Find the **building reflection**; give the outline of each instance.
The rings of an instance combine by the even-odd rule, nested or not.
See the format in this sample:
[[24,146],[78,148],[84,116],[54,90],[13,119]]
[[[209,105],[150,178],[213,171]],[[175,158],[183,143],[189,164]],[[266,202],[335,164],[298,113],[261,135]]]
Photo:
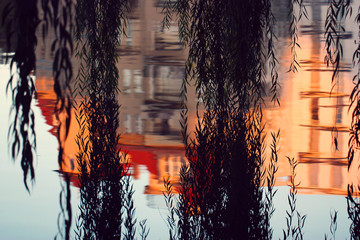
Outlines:
[[[281,107],[265,110],[265,115],[272,117],[270,129],[280,128],[282,132],[281,137],[286,139],[281,141],[282,157],[289,154],[299,160],[297,177],[300,184],[300,193],[309,194],[347,194],[348,175],[347,170],[347,146],[349,135],[350,117],[347,113],[348,105],[348,94],[351,90],[351,82],[352,76],[349,69],[350,61],[345,58],[340,68],[340,79],[336,83],[335,87],[331,90],[331,82],[332,72],[331,67],[327,67],[324,61],[325,52],[324,47],[323,34],[324,18],[327,8],[326,4],[313,3],[306,6],[309,13],[309,20],[304,20],[299,27],[301,34],[299,40],[302,49],[298,52],[301,68],[298,73],[288,75],[286,79],[282,80],[283,86]],[[280,175],[286,175],[284,164],[280,162]]]
[[[307,30],[311,30],[306,35],[310,35],[310,45],[309,49],[310,53],[309,60],[305,61],[310,63],[304,65],[304,71],[310,71],[310,92],[306,93],[302,101],[310,100],[310,119],[309,124],[303,124],[302,127],[309,131],[309,136],[308,151],[304,152],[299,152],[299,160],[307,169],[308,177],[302,181],[304,185],[302,188],[310,189],[314,192],[335,193],[346,194],[347,180],[343,178],[346,176],[347,152],[346,148],[348,133],[343,121],[347,124],[349,119],[343,119],[343,111],[345,110],[344,99],[347,101],[348,97],[344,92],[345,91],[343,81],[346,81],[346,75],[343,80],[337,81],[331,93],[323,94],[329,91],[330,82],[332,73],[325,69],[323,60],[324,58],[322,53],[324,48],[322,44],[323,35],[322,30],[323,22],[321,18],[322,12],[322,6],[319,4],[313,4],[310,9],[311,11],[311,24]],[[321,84],[328,80],[328,85]],[[340,71],[344,72],[345,68],[343,66]],[[322,135],[328,136],[326,141]],[[323,146],[327,143],[326,148]]]
[[[119,145],[122,154],[127,153],[131,174],[137,179],[139,175],[139,165],[145,165],[150,174],[149,185],[145,190],[145,194],[161,194],[163,189],[163,177],[170,176],[176,183],[178,179],[178,174],[181,164],[185,163],[183,145],[180,135],[179,116],[181,103],[179,95],[179,91],[184,75],[184,63],[187,55],[186,51],[178,41],[177,24],[173,23],[170,29],[162,29],[161,24],[162,17],[161,10],[161,1],[134,1],[132,11],[129,17],[127,37],[122,38],[118,50],[121,57],[118,65],[120,76],[119,87],[123,93],[119,96],[119,103],[121,104],[120,117],[121,128],[118,130],[121,134]],[[52,113],[56,98],[52,90],[51,67],[50,60],[52,55],[40,44],[38,51],[38,61],[37,80],[37,102],[45,118],[46,123],[51,126],[50,132],[55,136],[57,123]],[[78,175],[78,168],[76,160],[76,154],[78,150],[75,140],[78,129],[73,109],[69,136],[65,144],[65,160],[61,170]],[[189,98],[193,103],[189,105],[196,106],[195,98]],[[74,176],[73,181],[74,185],[79,185]]]
[[[121,136],[119,144],[123,153],[128,153],[131,172],[135,179],[140,177],[140,166],[146,166],[149,176],[149,185],[144,189],[144,194],[163,194],[163,178],[170,176],[175,183],[179,180],[180,165],[186,162],[180,131],[180,121],[181,102],[179,97],[187,52],[177,40],[177,24],[173,23],[169,29],[162,29],[161,1],[152,1],[133,1],[133,9],[129,20],[127,37],[122,38],[118,51],[121,56],[118,65],[120,75],[119,86],[122,92],[118,98],[120,105],[120,130]],[[282,78],[282,98],[280,107],[268,107],[264,109],[264,117],[268,130],[281,128],[281,150],[277,185],[286,185],[286,177],[290,175],[288,162],[284,156],[294,156],[300,161],[297,177],[301,184],[299,193],[316,194],[346,194],[347,184],[347,148],[349,117],[345,112],[347,108],[347,95],[343,92],[349,92],[349,88],[343,84],[338,84],[330,97],[329,92],[330,88],[331,74],[323,62],[322,30],[323,20],[319,17],[326,9],[325,5],[312,4],[309,9],[311,22],[300,26],[302,36],[299,41],[303,49],[299,53],[302,69],[297,74],[283,74],[285,66],[280,67]],[[41,110],[47,124],[51,127],[50,132],[56,136],[56,120],[52,113],[56,97],[52,90],[50,55],[40,45],[38,52],[38,64],[36,84],[37,88],[37,103]],[[63,170],[76,175],[78,166],[76,160],[77,147],[75,140],[77,125],[73,111],[69,136],[65,146],[65,159]],[[189,119],[189,132],[193,132],[197,120],[195,110],[197,101],[195,95],[188,95]],[[279,49],[281,61],[285,62],[289,53],[284,46]],[[274,13],[280,15],[279,26],[286,25],[287,17],[281,15],[281,9]],[[332,133],[337,135],[338,151],[333,146]],[[286,41],[286,33],[279,31],[281,41]],[[76,178],[72,178],[77,186]],[[334,126],[338,129],[332,132]]]

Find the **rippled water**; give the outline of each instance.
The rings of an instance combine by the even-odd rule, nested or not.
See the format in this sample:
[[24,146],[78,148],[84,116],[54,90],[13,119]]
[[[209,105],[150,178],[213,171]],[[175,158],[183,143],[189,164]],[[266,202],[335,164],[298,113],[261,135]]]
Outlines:
[[[299,27],[299,42],[302,48],[298,53],[301,66],[298,73],[287,73],[290,58],[289,41],[287,30],[289,20],[287,16],[286,1],[276,0],[274,12],[278,22],[276,30],[279,37],[277,52],[281,64],[279,70],[281,82],[280,108],[268,102],[263,112],[267,132],[281,130],[280,159],[276,185],[278,190],[275,200],[276,211],[272,219],[275,238],[282,236],[282,229],[286,229],[285,212],[288,208],[287,196],[290,171],[289,165],[285,156],[295,157],[299,162],[297,173],[297,179],[300,183],[297,202],[300,212],[307,215],[304,229],[305,239],[319,239],[329,232],[331,210],[338,210],[338,229],[335,236],[339,239],[349,238],[349,220],[347,214],[346,196],[349,179],[347,171],[347,146],[349,137],[350,115],[348,111],[349,97],[352,87],[352,53],[356,46],[353,39],[357,38],[356,27],[350,20],[346,23],[350,30],[345,34],[344,45],[344,59],[339,80],[331,93],[331,70],[324,62],[324,22],[327,6],[325,1],[315,1],[306,4],[310,19],[303,19]],[[134,184],[136,215],[139,220],[147,218],[150,231],[149,239],[168,239],[166,220],[167,211],[162,193],[164,177],[171,176],[176,182],[181,164],[186,162],[180,131],[180,106],[179,91],[184,75],[184,64],[188,51],[182,47],[177,38],[177,26],[174,22],[168,30],[162,30],[160,23],[162,16],[157,1],[138,1],[138,5],[131,14],[129,24],[128,37],[122,39],[122,44],[118,49],[121,57],[118,65],[120,76],[119,86],[122,92],[118,99],[121,106],[120,114],[121,138],[119,143],[123,152],[127,152]],[[0,95],[1,118],[0,145],[2,155],[0,163],[0,239],[51,239],[56,233],[62,177],[55,171],[59,169],[57,159],[56,120],[52,113],[56,97],[52,90],[51,53],[39,42],[36,76],[37,95],[33,107],[35,113],[37,140],[36,180],[29,195],[23,186],[22,173],[17,161],[14,165],[7,152],[7,131],[12,118],[9,118],[10,98],[4,94]],[[75,157],[77,146],[74,139],[77,132],[77,122],[72,120],[69,137],[65,147],[65,171],[72,173],[76,176],[77,168]],[[73,210],[76,217],[79,198],[78,180],[74,176],[71,189]],[[189,95],[189,126],[195,126],[196,119],[195,108],[197,101],[195,95]],[[9,73],[9,65],[0,64],[0,88],[4,92]],[[336,150],[332,140],[335,134],[338,140],[338,150]]]

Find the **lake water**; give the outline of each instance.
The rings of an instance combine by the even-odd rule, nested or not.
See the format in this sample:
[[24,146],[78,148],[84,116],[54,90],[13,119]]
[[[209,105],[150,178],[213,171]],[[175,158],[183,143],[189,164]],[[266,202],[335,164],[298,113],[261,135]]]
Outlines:
[[[281,85],[280,107],[268,102],[263,112],[267,132],[281,130],[279,161],[279,170],[276,176],[277,193],[274,201],[276,210],[272,219],[274,238],[279,238],[286,227],[286,211],[289,207],[287,198],[289,191],[290,168],[286,156],[293,157],[299,161],[296,178],[299,183],[297,206],[300,212],[307,215],[303,232],[305,239],[320,239],[330,232],[330,212],[335,209],[338,213],[336,237],[340,239],[350,238],[349,229],[351,222],[348,218],[346,195],[350,179],[347,169],[347,153],[351,115],[348,111],[350,93],[353,86],[352,54],[356,47],[353,39],[358,39],[356,23],[352,20],[346,21],[347,30],[344,45],[344,56],[339,80],[330,96],[332,71],[324,62],[324,21],[327,9],[327,1],[305,2],[310,19],[303,19],[298,27],[301,50],[297,51],[301,67],[297,73],[288,73],[290,54],[287,27],[289,23],[286,7],[287,1],[276,0],[274,12],[278,22],[276,29],[279,39],[276,49],[280,63],[279,70]],[[167,30],[161,30],[161,9],[157,0],[146,1],[137,1],[137,5],[131,13],[128,28],[128,37],[122,39],[122,45],[118,48],[120,55],[118,66],[120,75],[119,86],[122,92],[118,98],[120,105],[120,145],[123,152],[128,152],[135,192],[134,197],[137,220],[146,219],[150,230],[149,239],[168,239],[168,233],[166,220],[168,212],[163,195],[163,178],[169,176],[177,182],[181,164],[187,162],[180,134],[180,88],[184,74],[184,64],[188,52],[178,43],[176,22]],[[52,239],[58,231],[59,197],[64,179],[55,171],[60,169],[57,161],[58,147],[55,130],[57,123],[52,113],[56,97],[52,89],[51,54],[40,41],[37,53],[36,85],[37,95],[33,102],[36,123],[37,145],[35,166],[36,180],[28,193],[24,186],[22,172],[18,161],[14,163],[8,153],[8,127],[11,120],[9,113],[11,98],[4,93],[9,73],[9,65],[1,61],[0,68],[0,88],[3,93],[0,97],[0,149],[1,154],[0,169],[0,239]],[[64,170],[77,174],[75,156],[77,152],[75,138],[78,128],[73,116],[69,136],[65,146],[65,161]],[[74,177],[71,187],[71,199],[74,217],[78,214],[79,194],[78,181]],[[196,97],[189,95],[189,126],[192,131],[197,120],[195,112]],[[338,150],[334,147],[332,134],[337,134]],[[332,132],[333,127],[337,128],[338,132]]]

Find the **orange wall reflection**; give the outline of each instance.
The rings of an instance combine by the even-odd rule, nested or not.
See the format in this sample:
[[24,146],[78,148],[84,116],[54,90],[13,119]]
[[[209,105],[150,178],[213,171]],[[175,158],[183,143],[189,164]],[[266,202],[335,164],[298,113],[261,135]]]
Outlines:
[[[281,106],[277,108],[270,108],[264,111],[265,119],[269,122],[268,129],[281,129],[281,161],[287,156],[295,157],[299,162],[297,177],[301,189],[300,193],[313,194],[347,194],[347,185],[349,181],[347,170],[347,154],[349,134],[350,116],[347,112],[349,104],[348,95],[352,88],[351,84],[352,74],[349,70],[350,59],[344,59],[340,68],[340,77],[333,89],[331,84],[332,72],[331,67],[327,67],[324,61],[325,52],[322,29],[326,7],[320,4],[312,4],[309,9],[310,20],[305,21],[299,26],[300,34],[299,43],[302,49],[298,51],[298,56],[301,66],[299,72],[282,75],[282,93]],[[280,167],[279,176],[289,175],[287,162],[279,162]],[[282,62],[287,63],[290,53],[283,55]],[[344,41],[345,46],[352,41]],[[336,137],[337,147],[334,141]]]

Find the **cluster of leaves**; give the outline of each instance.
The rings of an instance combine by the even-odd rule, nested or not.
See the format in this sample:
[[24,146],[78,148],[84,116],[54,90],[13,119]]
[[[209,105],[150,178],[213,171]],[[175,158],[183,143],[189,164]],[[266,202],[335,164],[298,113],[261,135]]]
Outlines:
[[[359,95],[360,77],[360,41],[358,41],[358,45],[353,55],[353,65],[357,68],[357,72],[353,78],[354,87],[350,95],[350,105],[349,110],[352,110],[352,119],[351,123],[348,155],[348,170],[350,171],[351,167],[353,164],[356,153],[360,145],[359,135],[360,131],[360,99]],[[341,33],[345,32],[345,28],[338,21],[351,14],[352,9],[349,1],[343,0],[338,2],[332,3],[329,8],[331,7],[331,14],[335,15],[339,18],[332,18],[332,29],[335,40],[331,41],[332,45],[331,46],[336,49],[331,56],[336,60],[330,61],[333,65],[334,71],[332,81],[338,77],[340,68],[340,61],[343,54],[341,42]],[[360,233],[360,221],[359,217],[360,209],[359,196],[356,194],[360,191],[360,187],[352,184],[348,184],[347,209],[349,217],[352,222],[350,228],[351,239],[359,239]],[[360,26],[360,6],[358,12],[355,18],[356,23]]]
[[330,64],[333,68],[332,83],[334,84],[335,80],[338,76],[339,73],[341,60],[343,55],[343,51],[342,44],[340,40],[342,35],[345,31],[344,25],[342,27],[341,21],[347,16],[351,14],[350,0],[329,0],[329,5],[325,22],[325,46],[326,52],[325,61],[328,67]]
[[72,96],[71,83],[73,79],[72,57],[73,53],[73,41],[72,37],[74,16],[73,15],[73,10],[74,6],[72,0],[41,0],[41,2],[43,13],[43,23],[42,27],[43,37],[45,41],[50,26],[53,32],[55,37],[51,45],[51,50],[54,55],[53,64],[53,71],[54,91],[57,97],[55,107],[55,115],[59,123],[58,127],[57,136],[59,144],[59,151],[58,158],[59,166],[62,167],[63,157],[63,150],[65,141],[68,135],[70,124],[72,101]]
[[335,235],[337,228],[337,216],[338,212],[334,210],[335,211],[330,212],[330,216],[331,220],[330,228],[331,238],[327,238],[329,237],[326,235],[325,236],[325,240],[330,239],[336,240],[335,239]]
[[[170,177],[166,178],[164,178],[164,184],[165,190],[163,193],[165,200],[166,205],[169,210],[169,214],[167,218],[167,220],[169,231],[169,237],[171,240],[176,239],[177,234],[176,217],[177,215],[181,215],[178,212],[180,208],[178,209],[176,205],[176,201],[174,197],[174,193],[173,186],[170,180]],[[186,172],[186,170],[181,169],[183,170],[180,170],[181,173]],[[188,166],[183,164],[182,168],[186,168]],[[179,198],[182,198],[183,194],[180,194]],[[184,176],[183,174],[180,176]]]
[[[7,85],[7,91],[11,91],[13,104],[12,103],[11,112],[14,117],[14,121],[10,125],[8,134],[11,147],[11,154],[13,159],[21,158],[21,166],[23,171],[25,188],[29,191],[28,184],[29,173],[30,175],[30,180],[34,180],[35,174],[33,163],[34,158],[33,154],[36,148],[35,123],[34,114],[31,108],[32,99],[35,93],[35,85],[32,75],[35,70],[36,61],[35,50],[37,43],[36,29],[40,21],[38,17],[37,0],[30,0],[28,1],[18,0],[9,2],[4,9],[2,21],[6,29],[8,52],[13,48],[14,54],[10,61],[11,76]],[[15,42],[15,46],[10,45]]]
[[[127,15],[130,1],[76,1],[76,26],[75,37],[77,41],[77,55],[81,63],[76,92],[85,100],[75,105],[79,111],[76,117],[80,128],[77,138],[77,142],[80,150],[77,156],[81,173],[81,201],[77,237],[81,239],[114,237],[122,235],[121,226],[124,222],[126,231],[123,236],[127,239],[133,239],[135,234],[135,210],[132,198],[134,191],[125,170],[124,164],[126,156],[121,156],[117,145],[119,137],[117,130],[119,123],[119,106],[117,101],[119,73],[116,64],[118,58],[116,48],[119,44],[120,36],[125,33]],[[33,152],[35,148],[34,115],[31,109],[31,101],[35,92],[35,86],[31,75],[36,65],[35,48],[37,43],[36,30],[42,20],[43,38],[45,39],[50,28],[56,36],[50,48],[54,56],[53,66],[54,88],[57,98],[55,112],[60,124],[58,130],[58,138],[60,146],[59,157],[59,167],[63,167],[63,146],[69,131],[72,102],[72,91],[70,86],[73,75],[71,58],[73,53],[74,11],[73,0],[41,0],[43,19],[38,19],[38,0],[26,1],[17,0],[9,3],[4,10],[3,21],[7,31],[8,50],[14,49],[15,53],[11,61],[11,69],[15,69],[8,83],[8,89],[11,88],[15,115],[13,123],[10,127],[9,134],[13,141],[11,146],[13,159],[21,154],[21,163],[24,173],[24,186],[28,189],[27,181],[29,172],[32,180],[35,176],[33,165]],[[62,186],[60,197],[61,212],[59,216],[59,237],[69,239],[72,215],[70,201],[70,182],[69,175],[65,174],[66,186]],[[141,239],[146,239],[149,232],[145,225],[146,221],[140,221]],[[123,209],[126,213],[125,221],[123,222]],[[15,43],[14,47],[9,44]],[[65,222],[62,227],[61,221]]]
[[359,239],[360,233],[360,206],[359,197],[354,194],[360,191],[360,187],[359,186],[355,187],[355,193],[354,191],[354,186],[352,185],[348,185],[348,189],[347,204],[348,205],[347,209],[349,217],[350,218],[352,222],[350,228],[351,239]]
[[[300,65],[297,58],[297,49],[300,49],[300,46],[298,42],[298,31],[297,27],[299,23],[303,16],[306,18],[308,18],[307,10],[306,9],[303,0],[290,0],[288,10],[289,8],[289,12],[288,14],[291,20],[290,21],[289,29],[290,37],[291,41],[290,46],[292,58],[290,64],[289,70],[287,71],[297,72]],[[298,8],[298,12],[296,12],[296,8]]]
[[271,1],[267,1],[263,3],[266,4],[270,4],[264,8],[268,10],[265,13],[265,17],[267,20],[265,30],[266,28],[267,47],[267,55],[268,63],[270,71],[271,81],[272,82],[270,91],[272,95],[272,97],[271,101],[273,101],[279,105],[280,107],[279,94],[280,90],[280,85],[278,80],[279,76],[277,69],[278,59],[277,61],[275,50],[275,45],[274,45],[277,38],[274,31],[274,26],[276,21],[271,11]]
[[71,196],[70,183],[71,179],[71,175],[67,173],[62,174],[64,181],[60,181],[61,183],[61,190],[59,199],[60,203],[60,206],[61,210],[58,216],[58,232],[55,237],[54,239],[59,239],[57,238],[69,240],[70,238],[70,233],[72,221],[72,215]]
[[[130,1],[78,0],[76,6],[76,30],[75,37],[77,41],[76,53],[80,63],[80,67],[76,84],[76,92],[81,98],[81,102],[76,103],[77,112],[76,117],[79,124],[79,131],[76,139],[80,150],[76,156],[80,167],[80,215],[77,222],[77,239],[110,239],[123,237],[127,239],[134,239],[136,231],[135,207],[133,201],[133,195],[134,191],[127,172],[126,154],[121,154],[118,144],[120,135],[116,132],[119,126],[119,113],[120,107],[116,97],[119,91],[118,84],[119,73],[116,65],[118,58],[117,49],[121,35],[125,33],[126,24]],[[141,222],[140,226],[143,240],[149,234],[146,229],[145,222]],[[125,231],[121,232],[124,225]]]
[[[298,162],[293,158],[289,158],[288,156],[289,165],[290,163],[291,174],[291,178],[290,180],[291,184],[291,188],[290,193],[288,197],[289,207],[290,205],[290,211],[286,211],[287,215],[286,222],[287,220],[287,231],[283,230],[283,239],[289,239],[302,240],[303,238],[303,234],[302,230],[304,226],[306,217],[306,215],[302,215],[296,210],[297,192],[297,188],[300,184],[295,182],[296,172],[296,168],[298,164]],[[297,220],[297,222],[293,222]]]
[[[332,64],[334,70],[332,78],[332,82],[339,77],[339,73],[341,65],[340,63],[343,53],[341,42],[341,33],[345,32],[345,28],[341,24],[341,20],[348,16],[351,16],[352,10],[350,1],[346,0],[340,0],[338,1],[332,1],[329,7],[328,14],[331,16],[327,18],[326,25],[332,30],[329,30],[331,39],[326,41],[328,48],[327,48],[328,56],[326,60]],[[357,68],[357,72],[353,78],[354,87],[350,95],[350,105],[349,110],[352,110],[352,118],[350,130],[350,138],[348,144],[349,148],[348,153],[348,171],[350,171],[354,163],[354,159],[360,145],[360,141],[359,137],[360,131],[360,92],[359,88],[360,84],[360,42],[358,39],[358,45],[353,55],[353,66]],[[355,187],[354,184],[348,184],[347,207],[348,215],[352,222],[350,228],[351,239],[359,239],[360,233],[360,206],[358,193],[360,192],[360,188],[358,184]],[[358,12],[355,18],[356,23],[360,26],[360,6]],[[336,50],[330,51],[330,55],[328,49],[331,48]],[[359,169],[357,165],[356,169]]]
[[[325,46],[326,52],[325,61],[329,67],[330,64],[333,69],[333,73],[331,81],[334,87],[339,82],[339,74],[341,70],[341,61],[343,57],[342,36],[345,32],[345,28],[342,21],[352,15],[351,1],[347,0],[330,0],[325,25]],[[359,125],[360,113],[359,87],[360,83],[360,66],[359,62],[360,50],[360,43],[359,43],[353,55],[353,65],[356,66],[358,71],[353,78],[354,87],[350,95],[350,105],[349,110],[352,110],[352,120],[350,130],[350,134],[348,156],[348,168],[349,172],[354,160],[357,150],[360,145],[359,135],[360,123]],[[348,191],[347,201],[348,207],[348,215],[352,222],[350,227],[351,239],[358,239],[360,231],[359,206],[358,198],[355,194],[353,184],[348,184]],[[336,212],[332,217],[331,232],[335,239],[336,223]],[[360,7],[354,20],[360,25]],[[360,190],[358,185],[356,192]],[[335,145],[337,145],[336,138],[335,140]]]
[[[186,75],[182,85],[183,108],[181,125],[189,165],[182,167],[180,172],[181,186],[177,209],[171,209],[169,220],[171,238],[188,239],[234,239],[240,236],[245,239],[270,239],[272,235],[269,222],[272,212],[271,201],[275,193],[270,190],[264,202],[264,194],[261,186],[266,172],[263,167],[264,160],[262,112],[261,108],[264,91],[265,67],[269,64],[271,71],[273,100],[278,103],[278,75],[276,71],[277,62],[274,49],[273,16],[270,1],[246,1],[241,4],[236,0],[210,1],[204,0],[194,1],[178,0],[180,1],[166,1],[164,25],[169,25],[175,15],[179,25],[179,35],[181,40],[189,49],[189,55],[186,65]],[[196,126],[195,139],[190,139],[188,131],[187,114],[187,85],[195,83],[198,101],[197,112],[199,119]],[[277,170],[274,156],[269,172],[274,174]],[[268,184],[274,184],[273,176],[268,178]],[[173,206],[172,201],[168,200],[169,206]],[[167,199],[171,199],[171,195],[167,194]],[[178,229],[173,229],[175,222]]]
[[[360,145],[360,137],[359,139],[360,131],[360,37],[358,40],[358,45],[353,55],[353,64],[357,69],[357,74],[353,78],[354,87],[351,93],[350,98],[351,103],[349,109],[353,108],[351,125],[350,132],[349,146],[348,157],[348,169],[350,169],[352,163],[355,155],[356,150]],[[360,7],[358,13],[356,17],[356,21],[359,26],[360,24]],[[360,29],[359,32],[360,35]]]
[[[8,82],[7,89],[11,89],[13,102],[13,106],[11,110],[14,116],[14,121],[10,126],[9,133],[9,137],[11,145],[11,152],[13,159],[21,156],[21,164],[24,174],[24,184],[28,191],[28,175],[30,172],[30,179],[34,181],[35,173],[33,166],[33,154],[36,147],[36,143],[34,127],[35,121],[33,112],[31,108],[32,99],[35,93],[35,86],[32,75],[36,69],[36,60],[35,51],[38,39],[36,33],[40,23],[42,23],[44,40],[50,27],[55,32],[55,39],[51,46],[51,50],[54,54],[53,70],[54,78],[54,89],[57,96],[56,111],[56,116],[59,118],[61,112],[65,113],[65,126],[61,128],[61,120],[58,135],[60,145],[59,158],[60,166],[62,160],[63,138],[67,136],[70,123],[71,95],[70,84],[72,77],[72,69],[71,58],[73,49],[71,33],[72,29],[72,9],[73,5],[71,0],[41,0],[43,19],[39,19],[38,6],[38,0],[25,1],[21,0],[16,1],[9,1],[4,10],[2,22],[4,23],[6,30],[8,51],[13,50],[14,54],[11,60],[10,67],[13,72]],[[62,138],[62,128],[65,132]],[[15,42],[15,46],[11,45]]]
[[[272,134],[271,154],[269,165],[265,171],[260,171],[253,181],[245,178],[255,177],[246,172],[250,167],[239,161],[231,173],[227,173],[232,179],[228,179],[217,172],[220,169],[214,166],[214,145],[207,145],[203,144],[192,151],[201,154],[197,159],[190,159],[190,165],[183,165],[180,171],[180,180],[181,184],[179,198],[175,199],[172,185],[169,178],[164,180],[166,190],[164,193],[166,204],[169,210],[169,215],[167,220],[170,234],[170,239],[227,239],[242,234],[247,239],[272,239],[273,230],[271,229],[270,220],[275,210],[273,203],[273,199],[276,193],[273,188],[275,184],[275,174],[278,170],[277,163],[280,131]],[[235,146],[231,153],[236,154],[245,150],[243,148],[237,151]],[[260,185],[269,187],[265,191],[259,190]],[[246,180],[250,183],[250,187],[244,184]],[[206,151],[201,150],[200,147],[206,147]],[[260,184],[261,178],[265,181]],[[233,184],[237,180],[239,184]]]
[[264,217],[267,218],[265,222],[265,224],[269,224],[265,227],[268,229],[268,239],[272,239],[273,229],[271,229],[270,223],[270,219],[273,214],[275,211],[275,207],[273,204],[273,200],[277,191],[278,190],[274,190],[275,182],[275,174],[277,173],[278,169],[278,164],[277,166],[278,158],[278,154],[279,148],[278,148],[280,137],[280,131],[279,129],[277,133],[271,132],[272,142],[270,146],[271,152],[270,160],[268,166],[266,170],[267,171],[267,175],[265,181],[266,181],[263,185],[268,187],[266,193],[265,191],[265,195],[266,201],[264,201],[265,205],[264,210],[265,208],[265,212]]

